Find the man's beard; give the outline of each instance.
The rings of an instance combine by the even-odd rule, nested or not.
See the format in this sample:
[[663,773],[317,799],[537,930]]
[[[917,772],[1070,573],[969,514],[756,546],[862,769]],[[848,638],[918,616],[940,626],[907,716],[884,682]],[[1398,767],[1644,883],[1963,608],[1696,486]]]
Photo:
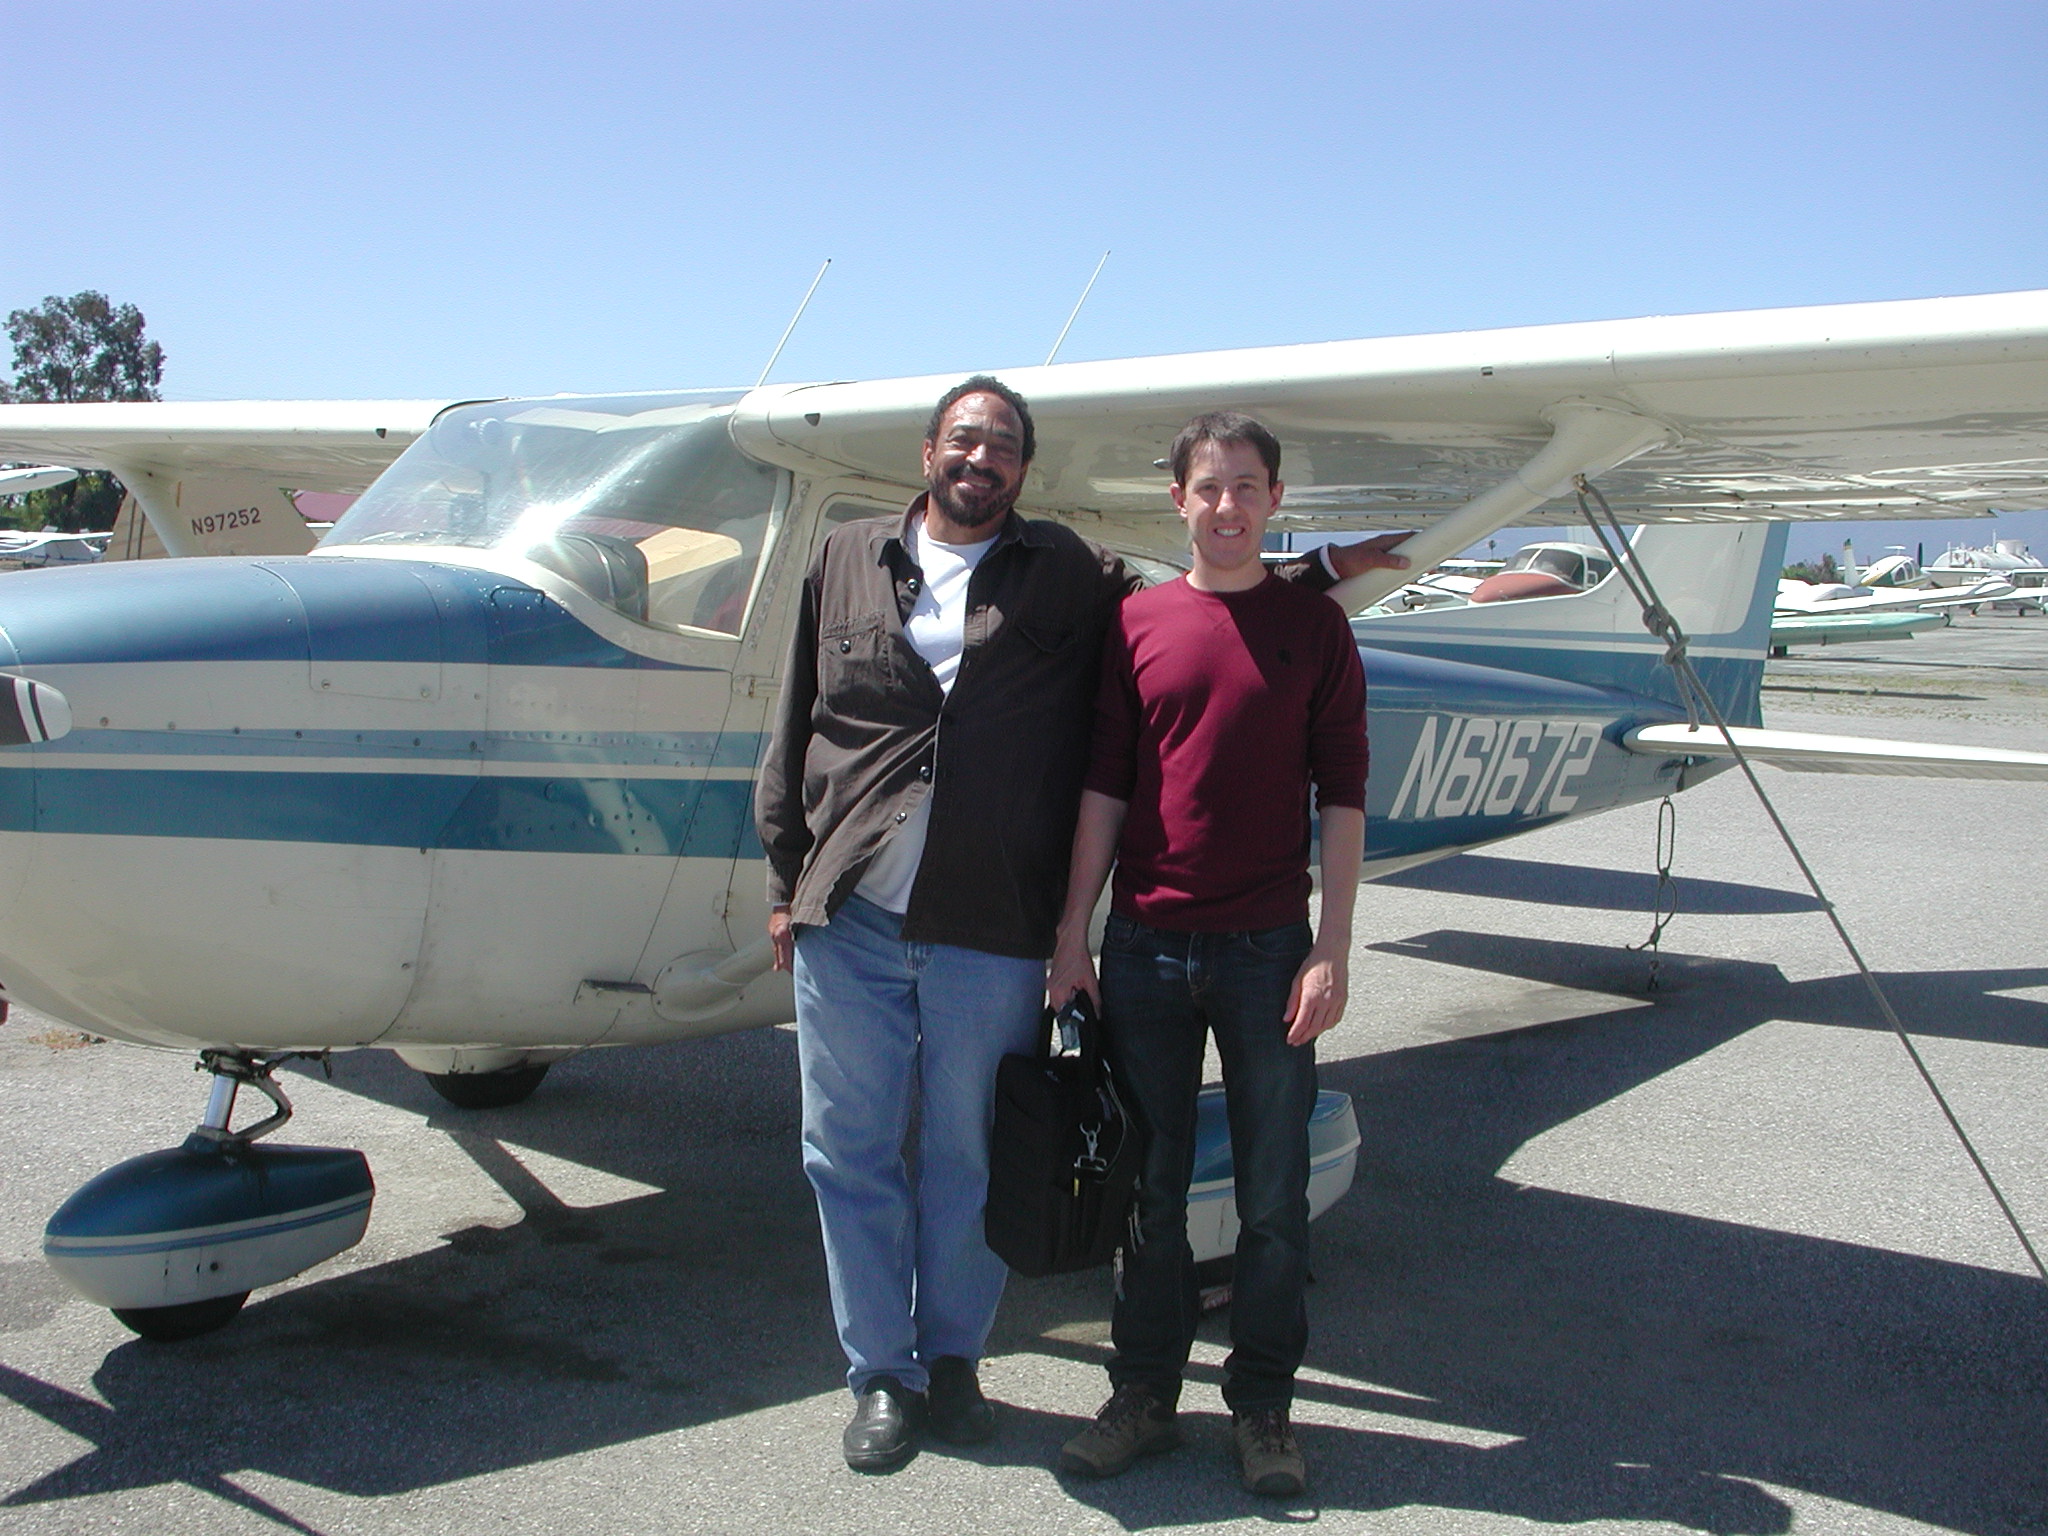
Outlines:
[[989,487],[968,477],[963,466],[958,478],[950,479],[936,472],[928,478],[927,486],[931,502],[956,524],[964,528],[979,529],[1000,521],[1011,509],[1016,499],[1016,491]]

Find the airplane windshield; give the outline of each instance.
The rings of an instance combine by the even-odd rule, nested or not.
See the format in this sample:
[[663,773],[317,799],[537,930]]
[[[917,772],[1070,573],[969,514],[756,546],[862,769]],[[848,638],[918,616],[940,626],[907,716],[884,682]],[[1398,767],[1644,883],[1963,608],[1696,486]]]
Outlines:
[[404,545],[468,547],[516,553],[570,580],[591,596],[638,622],[737,635],[782,478],[781,472],[741,455],[727,433],[735,393],[505,401],[450,410],[396,460],[333,528],[321,548]]
[[1612,562],[1600,555],[1559,548],[1554,545],[1527,546],[1512,555],[1503,566],[1504,571],[1533,570],[1556,577],[1574,586],[1587,589],[1605,578],[1612,568]]

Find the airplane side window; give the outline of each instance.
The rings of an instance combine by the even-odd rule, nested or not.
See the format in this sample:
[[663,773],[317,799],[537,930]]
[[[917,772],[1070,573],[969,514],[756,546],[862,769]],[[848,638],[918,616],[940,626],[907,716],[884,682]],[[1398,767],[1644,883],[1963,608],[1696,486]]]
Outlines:
[[881,517],[892,517],[900,514],[902,508],[894,508],[876,503],[843,498],[832,499],[822,513],[820,539],[838,525]]
[[713,397],[697,394],[497,402],[445,412],[343,517],[321,547],[403,544],[491,549],[520,556],[572,582],[593,598],[634,620],[667,629],[738,635],[774,511],[785,490],[788,476],[739,452],[727,431],[735,394]]

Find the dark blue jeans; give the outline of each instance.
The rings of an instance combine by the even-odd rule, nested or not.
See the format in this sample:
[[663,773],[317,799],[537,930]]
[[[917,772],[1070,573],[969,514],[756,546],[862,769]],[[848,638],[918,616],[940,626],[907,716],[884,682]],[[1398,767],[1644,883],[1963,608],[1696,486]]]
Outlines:
[[1150,1135],[1138,1198],[1140,1243],[1127,1253],[1113,1316],[1112,1384],[1140,1383],[1175,1403],[1199,1318],[1198,1288],[1187,1233],[1187,1198],[1195,1153],[1196,1099],[1201,1083],[1206,1033],[1213,1033],[1223,1063],[1240,1230],[1223,1398],[1235,1412],[1288,1407],[1306,1343],[1308,1124],[1317,1089],[1313,1045],[1288,1046],[1283,1015],[1289,989],[1313,942],[1307,921],[1253,932],[1186,933],[1155,929],[1113,912],[1106,926],[1100,969],[1108,1055],[1129,1106]]

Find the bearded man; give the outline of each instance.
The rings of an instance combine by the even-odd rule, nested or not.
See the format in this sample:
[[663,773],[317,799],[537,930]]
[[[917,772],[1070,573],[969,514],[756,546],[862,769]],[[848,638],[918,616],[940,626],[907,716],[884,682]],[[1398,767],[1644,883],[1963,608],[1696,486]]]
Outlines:
[[[766,852],[775,965],[794,972],[803,1103],[803,1163],[818,1201],[834,1318],[856,1404],[841,1450],[855,1470],[884,1471],[909,1458],[921,1429],[953,1444],[987,1440],[996,1424],[976,1373],[1007,1273],[982,1236],[995,1073],[1003,1054],[1030,1049],[1038,1024],[1084,775],[1103,639],[1122,599],[1140,584],[1119,559],[1058,524],[1013,513],[1036,443],[1027,403],[998,379],[978,375],[948,391],[935,408],[922,443],[926,489],[900,517],[847,524],[830,534],[808,573],[757,795],[756,820]],[[1319,588],[1374,565],[1405,566],[1387,536],[1282,570]],[[914,1168],[905,1146],[916,1125]]]

